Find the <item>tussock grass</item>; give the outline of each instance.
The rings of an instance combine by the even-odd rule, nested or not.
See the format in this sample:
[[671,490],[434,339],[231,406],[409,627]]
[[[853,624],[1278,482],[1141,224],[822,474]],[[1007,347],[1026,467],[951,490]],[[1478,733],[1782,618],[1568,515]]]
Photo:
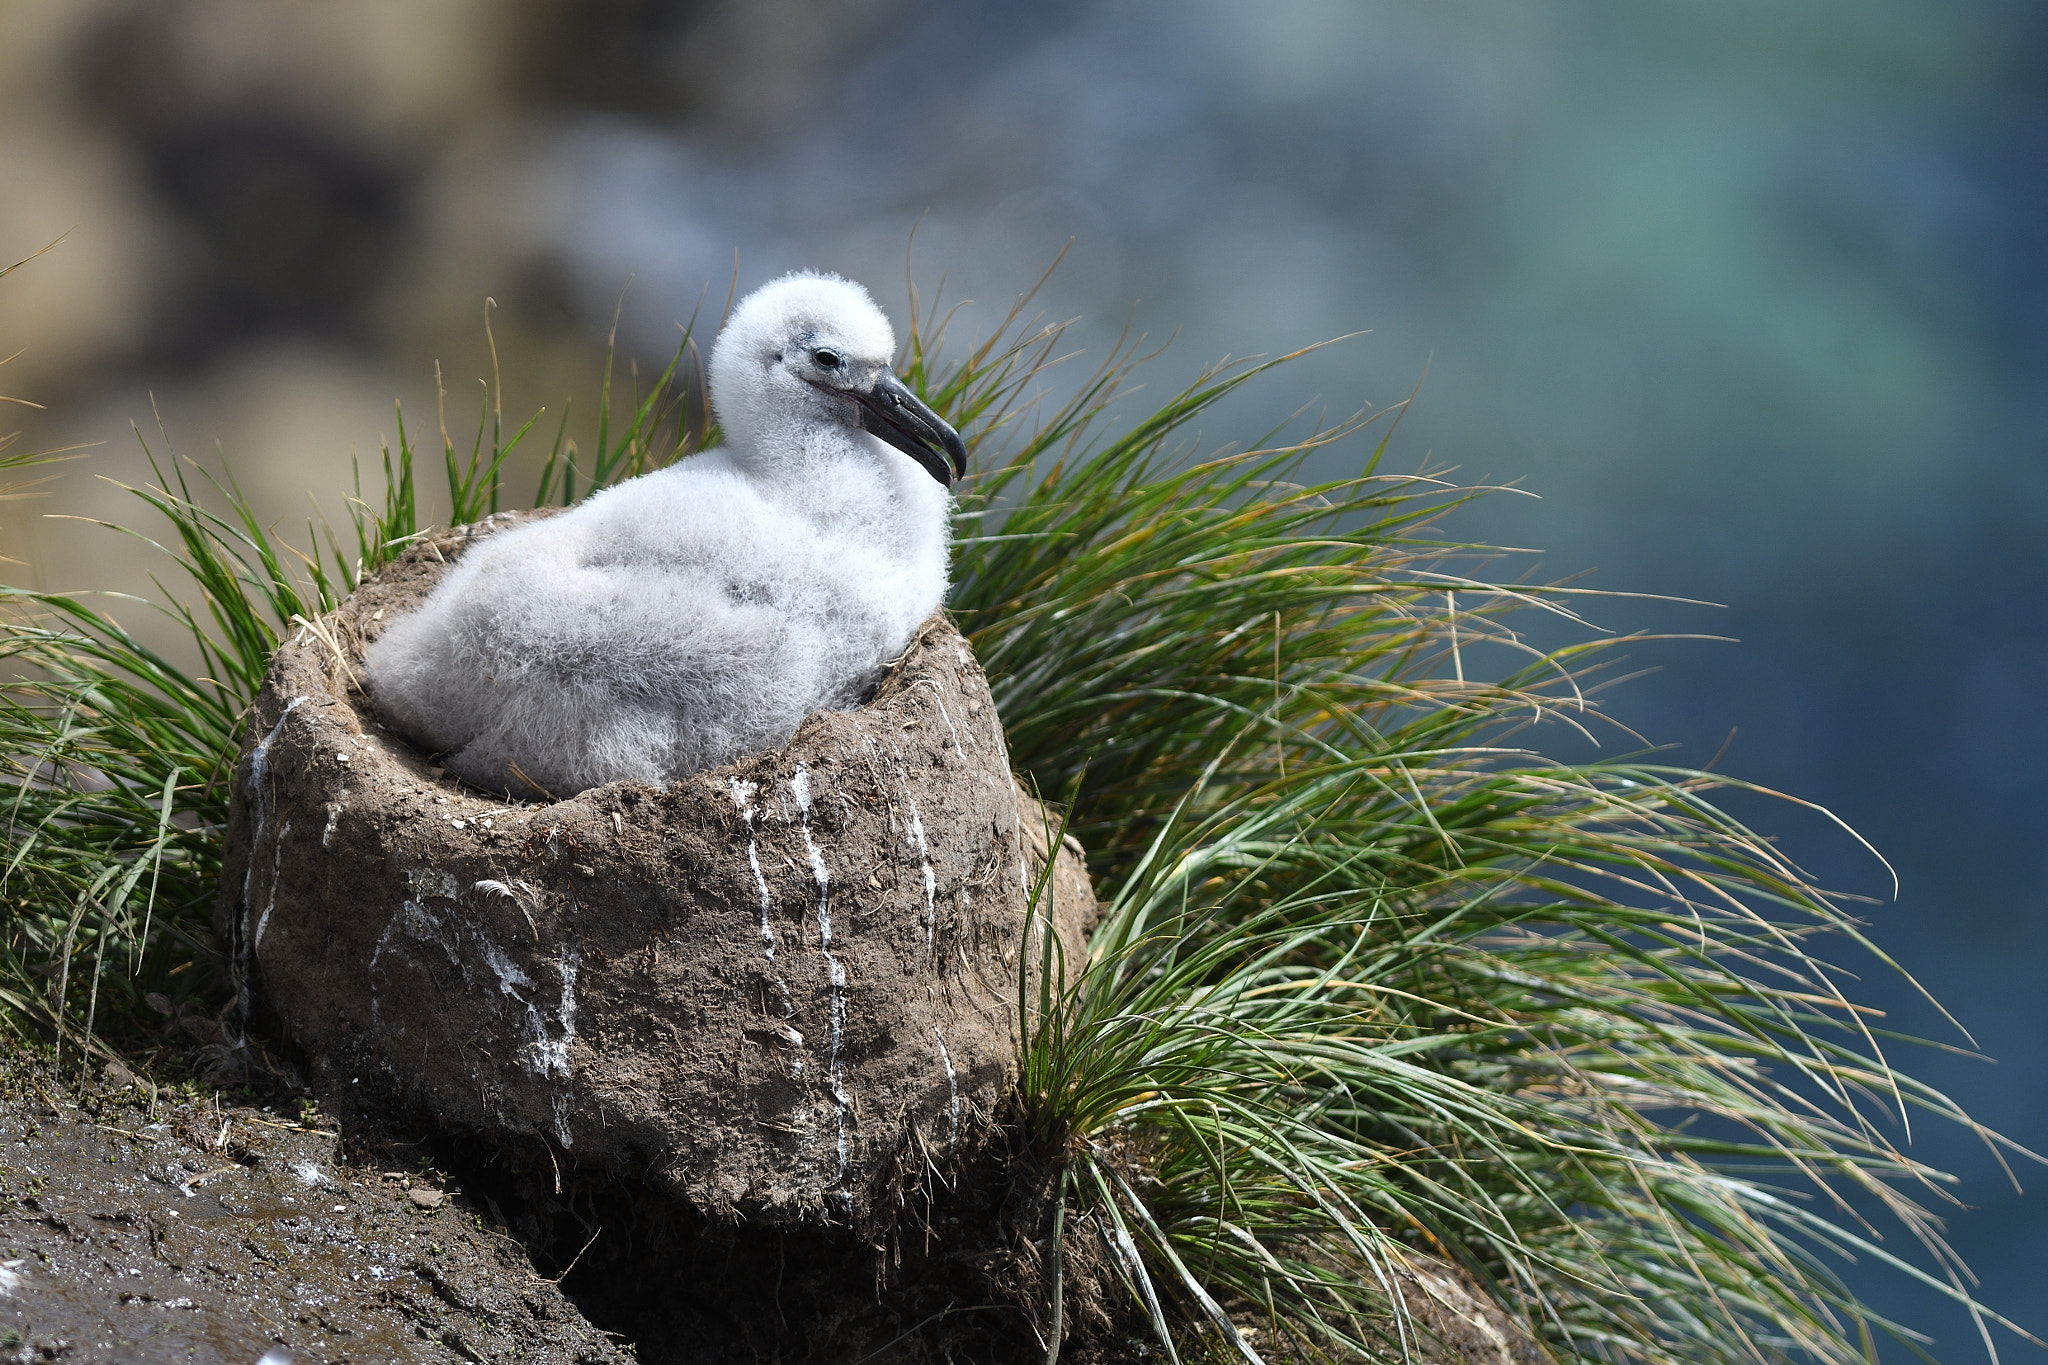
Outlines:
[[[1017,766],[1067,803],[1109,907],[1086,962],[1047,962],[1045,998],[1027,1001],[1019,1122],[1057,1172],[1038,1324],[1051,1362],[1069,1325],[1061,1268],[1071,1247],[1108,1269],[1172,1359],[1387,1359],[1436,1353],[1416,1286],[1447,1263],[1521,1325],[1523,1352],[1588,1361],[1846,1361],[1875,1358],[1878,1337],[1918,1340],[1850,1295],[1835,1273],[1844,1255],[1884,1262],[1966,1304],[1986,1333],[2002,1320],[1975,1301],[1930,1212],[1948,1180],[1900,1147],[1901,1120],[1915,1112],[1975,1127],[1947,1098],[1893,1068],[1828,953],[1884,960],[1840,903],[1714,801],[1741,781],[1639,760],[1558,763],[1533,747],[1538,725],[1605,727],[1594,701],[1610,638],[1539,650],[1519,628],[1532,612],[1575,626],[1574,592],[1481,577],[1500,558],[1446,534],[1442,518],[1482,490],[1382,468],[1398,411],[1234,454],[1197,448],[1193,423],[1279,361],[1218,367],[1150,411],[1117,418],[1138,351],[1122,345],[1057,401],[1040,395],[1063,340],[1020,310],[951,361],[935,313],[918,318],[901,371],[968,435],[979,473],[962,498],[955,609],[992,679]],[[279,638],[317,618],[421,527],[417,449],[401,424],[375,505],[359,493],[343,536],[312,526],[302,553],[256,522],[239,493],[166,456],[137,497],[171,533],[161,547],[180,576],[159,594],[202,661],[188,671],[138,643],[99,604],[2,588],[0,1018],[78,1049],[139,1036],[149,1003],[226,998],[206,943],[231,774],[247,707]],[[601,393],[605,422],[588,462],[557,433],[533,502],[567,502],[715,440],[685,378],[688,338],[646,393]],[[466,451],[442,429],[442,473],[456,521],[497,509],[510,459],[536,424],[508,428],[492,385]],[[1353,476],[1305,483],[1337,450],[1356,452]],[[1875,1208],[1910,1235],[1890,1242],[1859,1211]],[[0,470],[31,470],[43,457],[0,453]]]
[[[1717,792],[1760,790],[1732,778],[1643,762],[1555,763],[1529,746],[1536,723],[1602,727],[1623,751],[1641,746],[1598,716],[1593,698],[1614,638],[1537,651],[1515,628],[1531,612],[1570,619],[1581,593],[1472,578],[1494,556],[1444,537],[1441,518],[1479,490],[1381,467],[1398,410],[1260,450],[1203,453],[1188,433],[1219,400],[1286,359],[1217,368],[1134,422],[1106,421],[1135,357],[1121,348],[1048,414],[1029,411],[1030,383],[1059,353],[1059,336],[1014,324],[955,368],[919,371],[941,408],[972,422],[982,469],[953,604],[991,675],[1018,767],[1065,793],[1111,905],[1063,1010],[1027,1000],[1025,1104],[1062,1168],[1058,1239],[1091,1238],[1173,1349],[1171,1321],[1209,1323],[1215,1354],[1259,1360],[1235,1323],[1256,1321],[1282,1356],[1406,1355],[1420,1349],[1414,1268],[1452,1261],[1559,1357],[1652,1362],[1863,1359],[1880,1336],[1923,1341],[1854,1300],[1834,1272],[1846,1256],[1886,1263],[1967,1305],[1991,1349],[1991,1323],[1928,1209],[1948,1181],[1894,1141],[1914,1111],[1977,1128],[1944,1096],[1895,1070],[1825,954],[1849,950],[1891,968],[1839,901],[1713,802]],[[1309,459],[1343,438],[1365,449],[1353,477],[1304,483]],[[1874,1204],[1905,1227],[1918,1256],[1887,1243],[1857,1210]]]

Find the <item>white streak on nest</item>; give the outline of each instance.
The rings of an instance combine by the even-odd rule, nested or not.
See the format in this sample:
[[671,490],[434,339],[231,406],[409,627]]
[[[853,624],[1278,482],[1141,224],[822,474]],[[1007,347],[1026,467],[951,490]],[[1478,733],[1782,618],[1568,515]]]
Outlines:
[[[925,917],[926,943],[928,951],[934,948],[936,919],[935,898],[935,874],[927,856],[920,859],[926,904]],[[915,810],[913,806],[913,828],[917,836],[917,843],[921,856],[927,852],[924,843],[921,822],[917,821]]]
[[[798,809],[807,856],[819,891],[818,913],[822,953],[827,963],[830,988],[830,1033],[828,1071],[829,1087],[836,1105],[837,1133],[838,1183],[843,1187],[849,1168],[849,1144],[847,1125],[852,1099],[844,1089],[841,1054],[846,1018],[846,996],[847,978],[844,968],[832,951],[832,931],[829,904],[830,877],[822,855],[809,829],[811,794],[807,766],[799,762],[788,786]],[[842,1189],[840,1194],[850,1213],[852,1196]]]
[[[246,787],[253,807],[252,852],[263,836],[270,816],[270,802],[267,784],[270,748],[279,736],[292,712],[309,700],[309,696],[302,695],[289,700],[272,728],[251,752]],[[244,893],[248,891],[248,875],[245,871]]]
[[751,800],[758,789],[756,784],[734,778],[729,780],[729,794],[738,810],[749,833],[748,861],[758,889],[760,935],[763,941],[766,960],[772,965],[775,956],[776,942],[770,917],[772,906],[770,895],[759,864],[757,841],[753,836],[754,820],[758,812]]
[[442,922],[415,900],[403,900],[399,913],[394,915],[379,938],[369,964],[371,970],[375,969],[385,951],[390,947],[394,934],[402,930],[409,937],[422,941],[440,938]]
[[[928,843],[912,790],[905,760],[899,744],[896,748],[896,765],[909,815],[908,824],[904,831],[906,845],[919,855],[926,905],[923,920],[928,953],[934,949],[936,917],[935,895],[936,879],[930,860]],[[871,754],[870,767],[876,773],[878,787],[885,779],[886,760],[878,768],[873,760],[880,758],[879,750],[872,738],[866,738],[866,743]],[[894,829],[894,809],[891,805],[891,822]]]
[[956,753],[964,763],[966,756],[960,742],[959,732],[952,721],[943,701],[942,693],[936,681],[928,677],[920,677],[916,683],[932,687],[937,706],[951,733]]
[[323,848],[330,846],[332,837],[344,808],[340,800],[327,804],[328,818],[321,837],[321,843]]
[[501,993],[524,1001],[518,992],[532,989],[535,982],[490,939],[479,933],[478,938],[486,964],[492,969],[498,980]]
[[[273,726],[251,752],[245,786],[252,808],[252,830],[242,892],[241,947],[237,1005],[240,1018],[246,1023],[251,1007],[250,980],[253,969],[254,945],[251,934],[249,898],[257,854],[270,817],[268,785],[270,748],[280,734],[291,713],[311,697],[302,695],[288,701]],[[274,870],[272,892],[274,902],[276,876]]]
[[776,944],[770,914],[772,903],[763,872],[760,866],[756,843],[750,839],[748,854],[749,867],[755,880],[759,899],[761,936],[764,943],[764,957],[767,962],[773,964]]
[[538,1077],[570,1077],[569,1047],[575,1036],[575,987],[580,965],[580,949],[571,944],[562,946],[557,961],[560,989],[555,1015],[559,1034],[552,1034],[537,1002],[528,994],[538,990],[533,979],[481,930],[474,930],[482,958],[497,978],[499,990],[523,1007],[526,1038],[520,1049],[521,1064],[528,1074]]
[[[571,1078],[570,1046],[576,1036],[576,985],[581,963],[580,949],[573,944],[563,945],[556,960],[560,987],[555,1013],[556,1032],[552,1032],[538,1004],[530,995],[538,990],[532,978],[481,930],[473,930],[484,960],[496,976],[501,993],[514,999],[524,1009],[524,1030],[527,1036],[519,1052],[522,1067],[535,1078]],[[553,1097],[555,1135],[565,1149],[573,1144],[568,1121],[570,1094],[564,1090]]]
[[[527,1004],[528,1024],[534,1034],[525,1059],[529,1071],[536,1076],[549,1075],[565,1078],[570,1077],[569,1046],[576,1036],[575,1027],[576,1008],[575,988],[580,966],[580,948],[565,944],[558,959],[558,970],[561,984],[556,1013],[560,1033],[558,1037],[549,1037],[537,1008],[531,1002]],[[565,1148],[570,1143],[565,1134],[562,1139]],[[558,1114],[562,1108],[558,1100]]]
[[[538,1002],[539,987],[533,978],[481,928],[465,925],[476,941],[476,954],[493,973],[500,993],[512,999],[522,1010],[524,1040],[519,1049],[520,1066],[532,1077],[570,1079],[570,1046],[576,1036],[576,986],[581,963],[580,948],[570,943],[560,947],[556,962],[559,987],[552,1030]],[[409,936],[425,939],[424,927],[438,936],[442,923],[409,900],[380,939],[372,967],[395,930],[403,929]],[[525,899],[539,900],[539,892],[527,882],[476,882],[475,890],[503,896],[522,906]],[[569,1096],[565,1091],[553,1098],[556,1136],[565,1149],[572,1144],[568,1122]],[[442,875],[443,894],[452,900],[461,893],[452,875]],[[457,959],[467,977],[467,966]]]
[[907,767],[899,747],[898,756],[898,769],[902,779],[909,818],[906,842],[919,856],[925,897],[925,911],[923,919],[928,953],[933,949],[935,940],[936,912],[935,897],[936,881],[924,828],[911,788]]
[[276,903],[278,882],[281,876],[281,861],[284,844],[292,823],[287,819],[281,829],[273,846],[274,851],[272,877],[269,895],[264,909],[258,919],[250,938],[249,950],[252,955],[259,947]]
[[[533,1077],[570,1077],[569,1048],[576,1035],[576,984],[581,962],[580,948],[564,944],[557,959],[560,993],[554,1012],[553,1031],[534,997],[539,991],[534,979],[480,928],[468,927],[476,942],[476,955],[493,973],[500,993],[510,997],[522,1008],[524,1041],[520,1049],[521,1066]],[[447,942],[447,925],[421,903],[430,892],[419,891],[435,874],[423,869],[407,873],[421,899],[406,899],[378,939],[369,966],[373,972],[398,935],[439,944],[468,976],[468,966],[461,954]],[[534,890],[521,883],[478,885],[477,889],[519,899],[518,892]],[[454,902],[462,890],[450,873],[439,873],[438,895]],[[372,978],[372,1020],[380,1020],[378,983]],[[558,1121],[558,1135],[566,1130],[566,1119]]]
[[949,1149],[957,1145],[960,1126],[960,1101],[956,1070],[951,1062],[940,1028],[935,1025],[933,1030],[938,1047],[939,1055],[946,1074],[949,1090],[949,1112],[950,1116]]
[[374,974],[383,955],[391,947],[394,935],[402,931],[409,937],[419,941],[439,941],[443,927],[440,921],[415,900],[407,899],[402,902],[400,911],[392,916],[376,943],[367,969],[371,974],[371,1005],[373,1022],[381,1026],[380,984]]
[[811,834],[808,821],[811,805],[811,795],[807,766],[800,762],[789,785],[799,813],[807,857],[820,892],[819,911],[822,941],[829,950],[831,940],[831,928],[829,912],[829,873],[821,853]]
[[[772,903],[770,892],[759,862],[757,841],[753,834],[755,818],[759,813],[752,800],[758,790],[757,784],[733,777],[729,781],[728,792],[738,809],[749,832],[748,862],[757,889],[759,913],[759,931],[764,944],[764,956],[772,979],[781,995],[784,1017],[793,1017],[794,1007],[786,984],[774,968],[777,943],[771,919]],[[802,1057],[792,1058],[793,1072],[801,1076],[803,1068]]]

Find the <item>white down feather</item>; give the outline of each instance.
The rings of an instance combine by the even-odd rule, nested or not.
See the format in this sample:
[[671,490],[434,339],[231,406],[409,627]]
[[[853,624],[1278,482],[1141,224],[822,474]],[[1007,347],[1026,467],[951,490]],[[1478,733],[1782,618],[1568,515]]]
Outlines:
[[471,546],[418,609],[391,624],[367,652],[370,689],[380,713],[411,741],[437,753],[459,778],[490,790],[561,797],[622,778],[655,785],[784,743],[812,710],[855,707],[946,594],[950,492],[915,460],[859,427],[859,408],[821,385],[814,355],[829,348],[842,362],[830,382],[882,373],[895,349],[891,325],[856,283],[805,273],[776,280],[741,302],[715,345],[708,379],[727,443],[598,494],[566,513],[503,532]]

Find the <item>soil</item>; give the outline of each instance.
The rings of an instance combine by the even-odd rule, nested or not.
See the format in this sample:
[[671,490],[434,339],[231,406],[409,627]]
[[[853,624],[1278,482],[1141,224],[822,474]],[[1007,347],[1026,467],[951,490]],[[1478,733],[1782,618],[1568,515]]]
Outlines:
[[[90,1081],[54,1076],[46,1058],[0,1044],[0,1363],[57,1361],[139,1365],[460,1365],[465,1362],[573,1365],[726,1365],[738,1362],[833,1362],[838,1365],[1016,1365],[1044,1359],[1028,1304],[1042,1298],[1036,1242],[1046,1223],[1049,1172],[1039,1154],[991,1148],[915,1214],[914,1233],[877,1247],[841,1231],[759,1227],[697,1219],[629,1184],[542,1180],[504,1165],[489,1148],[405,1137],[370,1105],[319,1107],[270,1080],[269,1094],[158,1087],[117,1064]],[[1406,1289],[1414,1319],[1428,1330],[1415,1359],[1452,1365],[1541,1365],[1542,1352],[1449,1267],[1419,1266]],[[1157,1360],[1142,1325],[1114,1299],[1070,1297],[1066,1365]]]
[[44,1061],[15,1050],[0,1066],[0,1361],[253,1364],[403,1365],[515,1360],[531,1365],[595,1365],[633,1360],[536,1269],[525,1246],[492,1225],[486,1207],[448,1182],[425,1148],[350,1152],[318,1115],[306,1126],[288,1106],[236,1103],[214,1095],[165,1092],[116,1068],[113,1079],[82,1087],[59,1082]]
[[[834,1362],[839,1365],[1024,1365],[1045,1351],[1026,1306],[1046,1217],[1047,1172],[1030,1153],[985,1147],[950,1187],[935,1187],[894,1240],[877,1246],[844,1229],[780,1228],[707,1220],[637,1184],[568,1173],[562,1185],[504,1163],[491,1147],[412,1134],[376,1103],[320,1105],[285,1088],[291,1067],[255,1068],[259,1091],[158,1087],[116,1063],[91,1081],[53,1075],[46,1057],[0,1048],[0,1361],[352,1365],[516,1361],[523,1365],[725,1365],[729,1362]],[[1141,1325],[1069,1304],[1068,1365],[1147,1359]],[[170,1066],[219,1053],[201,1047]]]

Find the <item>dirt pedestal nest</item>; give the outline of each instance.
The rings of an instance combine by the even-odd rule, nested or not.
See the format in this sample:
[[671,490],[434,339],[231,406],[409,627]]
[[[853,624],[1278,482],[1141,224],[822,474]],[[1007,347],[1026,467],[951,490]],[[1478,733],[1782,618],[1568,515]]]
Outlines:
[[[453,1137],[482,1139],[525,1168],[649,1181],[707,1217],[779,1226],[827,1223],[872,1235],[890,1224],[906,1187],[977,1147],[1015,1071],[1020,959],[1040,960],[1045,918],[1027,946],[1027,905],[1052,843],[1046,812],[1016,786],[987,682],[960,633],[935,614],[862,710],[813,714],[786,746],[656,789],[619,782],[561,801],[521,801],[460,786],[378,722],[361,690],[363,646],[422,598],[467,546],[516,519],[501,517],[424,540],[280,649],[250,718],[228,837],[218,924],[236,959],[245,1016],[291,1041],[326,1094],[375,1088]],[[1044,899],[1064,960],[1078,967],[1095,907],[1077,845],[1057,847]]]

